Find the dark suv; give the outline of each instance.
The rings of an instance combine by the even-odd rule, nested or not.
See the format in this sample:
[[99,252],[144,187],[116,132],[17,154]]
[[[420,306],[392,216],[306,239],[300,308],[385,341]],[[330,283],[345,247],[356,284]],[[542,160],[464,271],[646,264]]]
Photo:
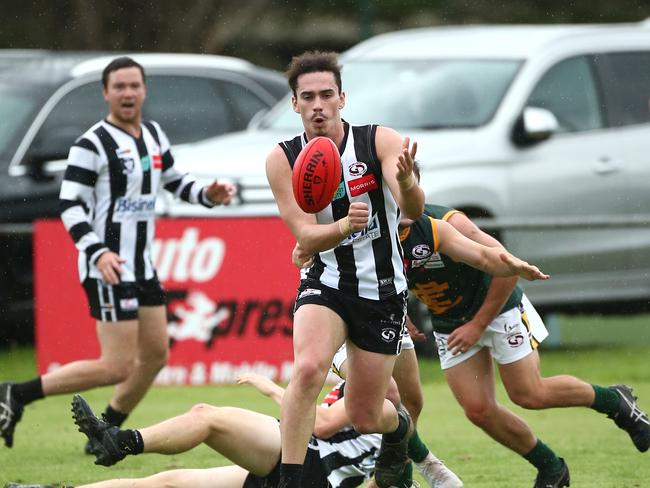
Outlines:
[[[68,150],[73,141],[98,120],[106,115],[106,106],[101,94],[101,72],[108,62],[119,54],[103,53],[70,53],[39,51],[20,51],[18,56],[10,51],[1,51],[0,56],[0,158],[0,249],[5,257],[0,262],[0,331],[19,320],[30,320],[32,307],[31,222],[37,218],[58,216],[57,199]],[[256,66],[243,60],[223,56],[176,54],[134,54],[130,55],[145,67],[147,79],[147,101],[144,108],[144,117],[160,122],[173,145],[184,144],[245,128],[255,115],[269,108],[288,90],[285,79],[280,73]]]

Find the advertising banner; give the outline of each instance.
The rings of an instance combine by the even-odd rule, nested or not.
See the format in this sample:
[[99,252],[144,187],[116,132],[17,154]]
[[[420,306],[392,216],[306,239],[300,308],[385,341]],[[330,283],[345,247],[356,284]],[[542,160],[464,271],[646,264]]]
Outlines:
[[[158,219],[153,254],[159,278],[167,293],[168,329],[171,347],[168,364],[156,379],[158,384],[200,384],[233,382],[240,373],[254,371],[276,380],[287,381],[291,372],[292,350],[292,309],[300,273],[291,262],[291,253],[295,241],[282,221],[276,217],[264,218],[206,219]],[[36,340],[39,374],[71,361],[96,358],[99,354],[94,320],[90,317],[86,297],[80,284],[77,269],[77,251],[60,221],[38,221],[34,228]]]

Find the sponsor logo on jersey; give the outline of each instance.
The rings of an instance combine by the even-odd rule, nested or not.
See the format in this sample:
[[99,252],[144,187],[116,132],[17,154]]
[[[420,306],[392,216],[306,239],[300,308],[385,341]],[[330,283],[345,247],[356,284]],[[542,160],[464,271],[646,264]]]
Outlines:
[[333,198],[333,200],[336,200],[342,198],[346,195],[345,189],[343,181],[339,183],[339,185]]
[[429,256],[425,258],[421,259],[412,259],[410,263],[412,269],[422,267],[425,269],[433,269],[444,268],[445,266],[441,256],[438,252],[434,252]]
[[397,335],[396,331],[392,329],[388,328],[384,328],[383,330],[382,328],[381,335],[382,339],[386,342],[393,342],[395,339]]
[[367,171],[367,166],[365,163],[361,162],[356,162],[351,164],[348,168],[348,173],[353,177],[359,177],[364,175]]
[[381,235],[379,224],[378,216],[375,212],[368,226],[360,231],[355,232],[342,241],[339,245],[350,245],[356,242],[360,242],[367,239],[373,240],[379,238]]
[[154,154],[152,157],[153,164],[153,168],[156,169],[162,169],[162,158],[160,154]]
[[[393,283],[394,279],[391,277],[389,278],[381,278],[379,281],[379,285],[382,286],[387,286]],[[391,320],[394,320],[394,318],[395,317],[391,316]]]
[[304,298],[308,296],[317,296],[321,295],[321,290],[317,289],[307,288],[300,293],[298,297],[298,300]]
[[378,189],[378,183],[376,178],[374,174],[371,173],[364,176],[348,181],[348,186],[351,196],[353,197],[361,195],[370,191]]
[[128,220],[147,220],[154,217],[155,203],[155,195],[136,198],[121,197],[116,200],[113,211],[113,222],[122,222]]
[[123,298],[119,300],[121,310],[124,311],[134,311],[138,309],[139,301],[138,303],[138,298],[133,297],[131,298]]
[[511,333],[514,331],[518,329],[519,324],[512,324],[510,325],[506,323],[505,325],[504,323],[504,332],[507,334]]

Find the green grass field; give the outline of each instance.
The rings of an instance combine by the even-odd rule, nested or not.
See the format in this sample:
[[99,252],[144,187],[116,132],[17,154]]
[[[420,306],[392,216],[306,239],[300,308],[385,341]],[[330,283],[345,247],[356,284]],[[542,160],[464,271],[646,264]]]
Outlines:
[[[131,457],[111,468],[93,466],[92,458],[81,454],[85,437],[75,429],[69,410],[69,396],[51,398],[30,405],[17,428],[15,446],[11,450],[0,446],[0,486],[9,479],[45,483],[69,482],[74,484],[118,477],[140,477],[162,470],[180,467],[202,467],[228,464],[226,460],[205,447],[177,456],[154,455]],[[533,412],[514,407],[499,387],[500,400],[527,420],[537,435],[566,459],[571,470],[573,488],[638,488],[650,486],[650,453],[640,454],[635,450],[626,434],[603,416],[587,409],[561,409]],[[431,449],[459,474],[469,488],[523,488],[532,487],[535,471],[527,462],[494,442],[467,421],[448,390],[436,360],[424,359],[421,364],[426,409],[420,418],[419,431]],[[568,345],[560,350],[543,350],[542,355],[543,375],[573,374],[591,382],[605,385],[621,382],[631,384],[641,399],[641,406],[650,411],[650,344],[638,339],[616,343],[614,347],[584,347],[585,339],[600,337],[600,327],[612,329],[612,325],[634,323],[634,328],[647,338],[650,330],[648,321],[627,318],[602,322],[574,319],[563,321],[562,337]],[[211,387],[154,387],[128,421],[130,427],[145,426],[182,412],[197,402],[246,407],[277,416],[277,407],[250,387],[236,386],[215,386]],[[35,374],[33,351],[25,349],[0,350],[0,380],[26,380]],[[98,389],[84,395],[97,410],[103,410],[111,389]]]

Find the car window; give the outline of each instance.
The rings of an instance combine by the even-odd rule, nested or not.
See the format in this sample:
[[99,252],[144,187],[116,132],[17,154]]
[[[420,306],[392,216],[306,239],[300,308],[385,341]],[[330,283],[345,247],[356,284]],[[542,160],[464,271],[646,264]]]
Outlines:
[[554,114],[560,125],[559,132],[572,132],[596,129],[603,127],[601,105],[592,68],[587,57],[582,56],[564,60],[550,68],[542,77],[535,87],[530,96],[527,105],[547,109]]
[[606,104],[608,121],[611,126],[623,126],[650,122],[650,112],[649,108],[650,96],[650,52],[623,52],[603,54],[595,56],[595,64],[602,82],[604,97]]
[[260,108],[266,106],[259,98],[249,90],[230,81],[199,77],[151,75],[147,77],[147,99],[143,112],[145,118],[157,121],[166,133],[172,144],[188,143],[216,136],[228,132],[245,128],[248,121]]
[[231,121],[232,130],[238,131],[246,128],[250,120],[260,111],[264,109],[269,109],[268,104],[264,102],[247,88],[239,84],[225,82],[221,84],[226,101],[232,106],[233,114]]
[[94,81],[76,87],[63,96],[51,111],[43,123],[31,144],[26,156],[26,161],[35,157],[40,160],[62,159],[66,157],[73,142],[94,124],[106,116],[107,110],[105,102],[102,96],[101,81]]
[[[346,105],[342,113],[345,119],[353,123],[375,123],[401,129],[428,129],[477,127],[486,124],[492,117],[521,65],[519,60],[432,59],[400,61],[386,60],[349,62],[344,64],[344,90],[347,94]],[[273,112],[262,121],[261,127],[300,130],[300,119],[293,111],[286,97]]]
[[31,123],[34,115],[45,96],[46,90],[41,87],[25,85],[21,86],[16,84],[0,82],[0,127],[0,158],[7,161],[12,158],[23,135]]

